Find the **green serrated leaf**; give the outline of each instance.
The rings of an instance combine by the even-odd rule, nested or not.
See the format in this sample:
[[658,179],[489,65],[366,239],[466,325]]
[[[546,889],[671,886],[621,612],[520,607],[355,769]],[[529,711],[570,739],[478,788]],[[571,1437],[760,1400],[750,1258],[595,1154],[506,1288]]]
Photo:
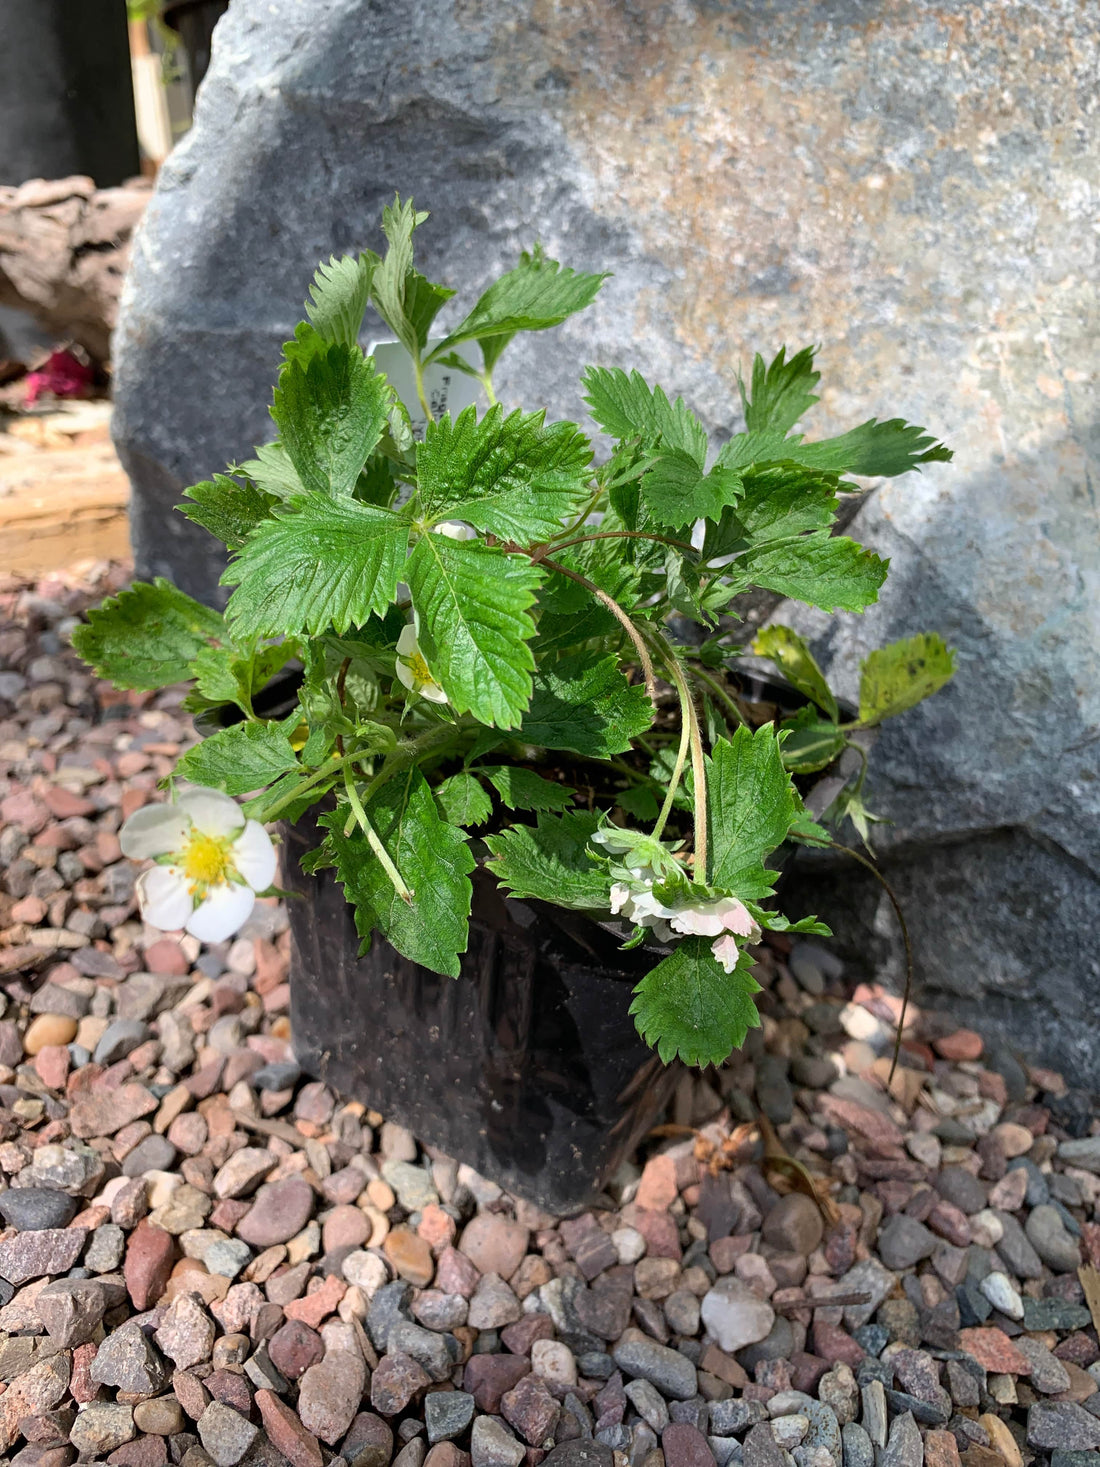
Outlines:
[[435,789],[435,795],[445,818],[450,824],[463,827],[476,826],[485,822],[492,813],[492,800],[476,777],[468,771],[463,770],[441,782]]
[[754,356],[750,400],[740,379],[739,384],[746,425],[749,430],[771,430],[786,434],[812,405],[820,400],[814,393],[821,376],[814,368],[814,347],[803,348],[787,361],[784,346],[767,367],[759,353]]
[[375,930],[405,957],[444,976],[459,977],[461,953],[466,952],[472,889],[469,877],[476,864],[462,832],[441,817],[432,792],[419,768],[414,765],[382,786],[365,804],[365,812],[388,855],[412,893],[411,903],[402,899],[359,828],[343,834],[351,810],[345,802],[318,820],[329,831],[328,842],[347,899],[353,904],[357,929],[365,952]]
[[533,604],[541,573],[525,558],[507,555],[478,541],[458,541],[430,532],[419,539],[403,570],[418,618],[421,651],[457,713],[472,712],[480,722],[505,728],[516,727],[529,701],[534,658],[527,643],[536,629],[527,609]]
[[541,899],[559,906],[582,910],[609,910],[610,877],[588,854],[588,842],[603,818],[598,812],[570,811],[561,815],[539,814],[536,826],[515,826],[485,840],[492,854],[488,867],[503,887],[516,897]]
[[627,750],[634,738],[651,727],[655,712],[643,685],[630,685],[619,670],[616,658],[609,655],[593,660],[589,655],[573,654],[537,669],[529,710],[522,716],[521,733],[524,740],[544,748],[566,750],[603,759]]
[[816,708],[806,707],[792,718],[784,721],[780,728],[787,734],[782,746],[783,761],[786,768],[795,773],[803,774],[817,772],[829,766],[843,751],[846,744],[846,736],[836,723],[820,717]]
[[737,728],[730,738],[718,741],[708,762],[707,797],[710,832],[710,884],[723,891],[757,900],[769,894],[773,883],[762,868],[763,859],[783,842],[796,812],[796,796],[783,763],[780,744],[772,724],[764,724],[754,734],[745,727]]
[[537,249],[522,256],[519,264],[490,285],[467,316],[445,340],[433,349],[431,360],[438,358],[463,342],[476,339],[482,347],[487,371],[491,371],[504,347],[516,332],[542,330],[556,326],[591,303],[608,274],[581,274],[546,257]]
[[689,1066],[719,1065],[743,1044],[749,1029],[761,1026],[753,995],[761,990],[751,972],[753,964],[747,954],[742,954],[734,971],[727,974],[712,954],[710,938],[688,937],[636,985],[630,1011],[644,1040],[655,1047],[662,1061],[668,1063],[678,1057]]
[[559,532],[562,520],[574,513],[588,495],[592,451],[589,442],[573,423],[544,424],[544,412],[525,414],[517,410],[506,418],[497,404],[478,422],[474,407],[465,408],[453,423],[449,414],[427,428],[425,440],[417,450],[418,487],[426,513],[435,520],[456,517],[505,539],[527,544]]
[[566,809],[572,802],[575,791],[562,785],[544,778],[530,769],[516,766],[500,766],[489,768],[479,768],[478,773],[487,778],[497,791],[504,805],[510,810],[549,811]]
[[124,689],[153,690],[188,679],[191,661],[212,640],[226,637],[223,616],[189,597],[166,580],[158,577],[152,584],[139,582],[87,613],[87,623],[73,629],[72,646],[97,675]]
[[955,669],[955,654],[937,633],[927,633],[893,643],[874,651],[862,662],[858,721],[864,726],[873,726],[914,706],[943,687],[953,676]]
[[634,785],[620,792],[616,798],[616,803],[626,814],[641,822],[648,823],[655,820],[659,812],[659,802],[653,789],[648,786]]
[[751,649],[756,655],[769,659],[779,667],[791,684],[825,712],[835,724],[839,717],[836,700],[827,683],[823,673],[806,642],[790,627],[777,624],[763,628],[757,635]]
[[831,612],[839,609],[856,612],[877,601],[879,589],[886,579],[889,563],[847,537],[832,536],[826,531],[818,531],[806,536],[773,542],[749,549],[736,565],[742,584],[758,586]]
[[675,530],[699,519],[719,520],[724,508],[735,503],[741,496],[743,484],[737,473],[719,465],[705,474],[694,458],[682,449],[665,449],[646,459],[646,471],[640,485],[641,498],[654,521]]
[[281,370],[272,413],[291,461],[307,490],[335,497],[349,495],[385,428],[393,394],[388,382],[356,345],[330,344],[307,360],[289,359]]
[[261,721],[235,724],[218,731],[191,748],[178,761],[175,772],[178,777],[206,787],[219,789],[230,795],[240,795],[261,789],[283,775],[298,768],[298,760],[287,736],[276,724]]
[[191,662],[189,672],[195,680],[197,693],[204,699],[206,708],[234,703],[247,712],[247,690],[242,687],[237,672],[239,661],[236,651],[231,647],[206,644],[199,651]]
[[353,347],[357,344],[378,258],[362,253],[358,257],[346,256],[339,258],[331,256],[329,262],[318,266],[305,308],[313,327],[327,341]]
[[226,612],[237,637],[292,635],[307,631],[315,636],[332,626],[338,634],[366,621],[372,611],[381,616],[392,601],[404,566],[408,539],[408,523],[391,512],[348,499],[336,500],[316,493],[293,500],[257,530],[221,578],[225,584],[236,584]]
[[431,324],[442,305],[455,294],[452,290],[429,281],[413,267],[413,233],[430,216],[424,211],[416,211],[411,199],[402,203],[399,196],[395,196],[394,203],[383,208],[383,230],[389,243],[386,255],[380,262],[376,255],[371,295],[375,308],[397,338],[415,359],[423,351]]
[[734,468],[783,460],[834,473],[893,477],[918,468],[922,463],[951,460],[953,453],[919,427],[898,419],[881,422],[871,419],[845,435],[807,444],[774,428],[760,429],[736,435],[722,448],[718,461]]
[[705,429],[680,398],[671,404],[661,387],[650,388],[636,370],[628,376],[619,368],[588,367],[581,378],[586,390],[585,396],[595,421],[615,439],[638,438],[645,447],[655,447],[660,443],[664,448],[684,452],[701,470],[706,459],[707,441]]
[[229,470],[245,476],[259,489],[278,499],[289,499],[305,492],[305,487],[284,446],[276,441],[256,448],[254,458]]
[[195,484],[183,492],[194,503],[175,506],[186,518],[202,526],[224,543],[231,552],[239,550],[253,529],[267,518],[278,499],[251,483],[242,484],[225,475],[215,474],[213,479]]

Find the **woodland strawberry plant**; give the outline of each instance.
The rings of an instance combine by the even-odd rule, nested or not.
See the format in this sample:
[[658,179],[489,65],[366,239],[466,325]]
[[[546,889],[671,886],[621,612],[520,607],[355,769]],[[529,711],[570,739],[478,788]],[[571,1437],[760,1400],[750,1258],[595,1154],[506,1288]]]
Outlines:
[[[858,714],[846,718],[803,641],[787,627],[768,627],[746,648],[728,611],[737,595],[757,587],[828,611],[859,612],[877,599],[888,565],[832,526],[851,476],[895,476],[951,455],[916,425],[871,419],[839,437],[807,442],[796,427],[817,399],[812,349],[756,362],[741,395],[745,428],[713,453],[700,419],[637,372],[589,365],[580,377],[584,402],[613,447],[600,461],[579,425],[497,403],[492,373],[516,333],[552,328],[593,302],[605,276],[571,271],[535,250],[494,283],[446,335],[431,330],[453,292],[415,270],[413,236],[426,217],[398,199],[383,215],[387,251],[331,260],[315,276],[303,321],[285,347],[271,410],[278,435],[250,460],[191,488],[181,512],[223,541],[230,554],[224,616],[163,580],[134,586],[89,615],[73,642],[98,674],[132,690],[189,681],[188,707],[211,732],[178,761],[184,792],[122,834],[124,850],[153,861],[140,888],[149,919],[222,937],[239,925],[271,871],[260,827],[315,812],[320,838],[308,866],[336,870],[365,948],[378,934],[413,962],[456,977],[467,943],[472,871],[483,862],[506,891],[618,922],[626,945],[650,944],[654,962],[632,998],[637,1027],[664,1059],[718,1063],[758,1024],[751,947],[765,929],[825,932],[813,918],[792,925],[774,905],[773,853],[787,842],[830,839],[805,811],[795,778],[834,762],[858,730],[913,705],[951,677],[952,655],[934,634],[886,647],[866,660]],[[772,661],[807,701],[797,716],[761,722],[740,696],[732,665],[749,650]],[[370,305],[409,354],[418,402],[403,403],[358,340]],[[434,417],[430,389],[432,367],[476,376],[488,405]],[[267,718],[265,689],[290,670],[297,676],[294,707]],[[861,774],[831,809],[867,829]],[[221,802],[195,800],[194,788],[220,792]]]

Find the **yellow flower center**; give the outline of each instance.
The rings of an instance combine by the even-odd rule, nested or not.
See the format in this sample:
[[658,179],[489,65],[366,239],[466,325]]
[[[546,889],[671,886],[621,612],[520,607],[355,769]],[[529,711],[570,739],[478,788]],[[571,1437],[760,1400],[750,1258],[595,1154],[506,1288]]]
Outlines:
[[405,660],[416,681],[421,684],[434,684],[434,679],[422,654],[416,651]]
[[232,837],[215,837],[193,830],[180,854],[180,866],[188,882],[193,895],[211,886],[226,884],[237,874],[232,860]]

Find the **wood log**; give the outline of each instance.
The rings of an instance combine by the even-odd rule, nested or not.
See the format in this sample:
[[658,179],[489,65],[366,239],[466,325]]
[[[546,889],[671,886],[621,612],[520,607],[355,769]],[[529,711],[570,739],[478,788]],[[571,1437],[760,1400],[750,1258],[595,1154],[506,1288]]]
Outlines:
[[151,184],[138,178],[118,188],[97,190],[91,178],[77,175],[58,180],[31,180],[17,187],[0,186],[0,304],[28,311],[43,328],[58,339],[80,344],[99,365],[107,363],[110,353],[110,335],[116,321],[120,293],[129,258],[131,235],[148,201]]

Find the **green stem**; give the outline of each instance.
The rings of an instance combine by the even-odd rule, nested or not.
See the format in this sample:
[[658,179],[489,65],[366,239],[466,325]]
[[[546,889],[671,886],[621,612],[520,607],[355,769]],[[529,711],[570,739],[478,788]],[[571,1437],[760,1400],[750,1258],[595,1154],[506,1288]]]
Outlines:
[[356,823],[360,826],[372,851],[380,862],[400,898],[411,905],[413,896],[370,822],[355,787],[354,780],[346,764],[343,770],[345,789],[353,813],[344,827],[344,837],[348,836]]
[[422,409],[428,423],[433,423],[434,419],[427,398],[425,389],[422,364],[418,354],[414,358],[414,366],[417,395]]
[[566,536],[570,535],[583,524],[595,510],[603,494],[603,488],[598,488],[589,502],[571,524],[565,527],[561,533]]
[[868,770],[868,760],[866,751],[859,743],[853,740],[846,740],[845,748],[855,749],[859,753],[862,763],[861,770],[853,788],[853,794],[857,797],[861,794]]
[[[563,542],[555,538],[547,544],[557,553],[572,546],[588,542],[612,538],[637,538],[674,547],[694,554],[694,547],[689,543],[670,537],[645,531],[623,531],[601,531],[579,536]],[[538,561],[537,550],[533,558]],[[571,533],[567,530],[562,533]]]
[[495,406],[498,402],[493,386],[491,376],[487,373],[478,377],[478,380],[481,384],[485,392],[490,407]]
[[682,719],[686,718],[693,768],[693,807],[694,823],[695,879],[703,884],[707,880],[708,857],[707,791],[704,753],[700,727],[692,693],[681,662],[673,650],[666,645],[662,649],[680,698]]
[[265,821],[269,822],[277,818],[281,811],[294,802],[301,794],[339,769],[344,764],[344,756],[335,755],[323,764],[310,776],[295,787],[273,805],[265,814]]
[[644,676],[646,691],[655,710],[657,706],[656,681],[652,660],[641,633],[623,609],[608,593],[584,576],[544,555],[541,559],[542,564],[583,586],[613,614],[623,627],[638,653]]
[[680,783],[690,748],[690,732],[689,721],[682,717],[680,741],[676,761],[665,798],[652,832],[653,839],[660,839],[672,810],[676,793]]
[[691,670],[691,675],[706,686],[711,693],[723,704],[728,714],[732,715],[734,726],[748,726],[747,721],[735,702],[717,680],[704,670],[693,664]]

